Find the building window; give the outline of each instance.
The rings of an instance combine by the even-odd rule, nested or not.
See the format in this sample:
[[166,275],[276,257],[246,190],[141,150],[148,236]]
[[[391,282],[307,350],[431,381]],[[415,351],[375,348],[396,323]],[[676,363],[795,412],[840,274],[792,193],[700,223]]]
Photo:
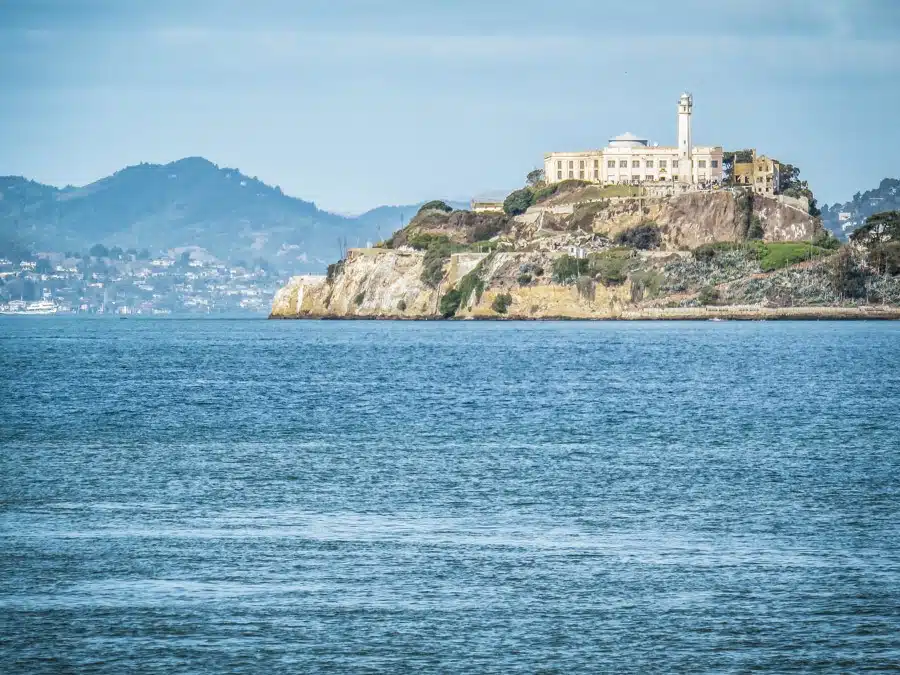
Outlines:
[[646,160],[645,165],[646,168],[653,168],[654,164],[653,160]]
[[718,160],[711,160],[711,167],[714,168],[718,168],[719,163]]
[[665,169],[667,165],[667,160],[659,160],[659,166],[661,169]]
[[573,170],[569,170],[568,174],[568,178],[571,179],[575,178],[574,177],[574,172]]
[[595,167],[594,171],[594,175],[593,173],[594,180],[598,180],[599,178],[599,169],[596,169]]
[[574,165],[574,161],[570,160],[568,162],[568,167],[570,170],[573,169]]
[[562,162],[563,161],[559,160],[557,162],[557,169],[560,170],[562,169]]
[[599,167],[599,161],[598,159],[594,159],[593,161],[593,165],[595,169],[598,169]]
[[679,160],[675,159],[673,159],[672,162],[672,168],[678,168],[679,164]]
[[632,168],[639,168],[640,166],[640,164],[639,160],[633,160],[632,163]]
[[706,160],[698,160],[698,168],[706,168]]
[[763,179],[761,176],[759,176],[756,178],[756,182],[758,183],[762,183]]
[[585,176],[585,174],[584,170],[580,170],[579,173],[579,179],[584,180]]
[[579,168],[582,169],[586,168],[585,167],[585,163],[584,160],[580,160],[579,164]]
[[563,179],[563,175],[562,171],[557,171],[557,178],[558,180],[562,180]]
[[627,160],[620,160],[619,165],[620,168],[627,168],[628,164],[627,165]]
[[632,175],[632,181],[638,183],[636,182],[640,182],[640,176],[638,175]]
[[646,181],[653,181],[654,179],[654,177],[650,175],[646,175],[644,179]]
[[677,181],[679,178],[678,174],[673,174],[672,176],[672,180],[675,181]]
[[608,160],[607,165],[608,168],[613,169],[615,168],[616,164],[615,160]]

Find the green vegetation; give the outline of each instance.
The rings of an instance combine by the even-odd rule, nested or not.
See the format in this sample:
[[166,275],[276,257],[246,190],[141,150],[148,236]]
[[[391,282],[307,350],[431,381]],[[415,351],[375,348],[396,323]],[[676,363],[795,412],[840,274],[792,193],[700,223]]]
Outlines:
[[658,225],[652,222],[646,222],[618,233],[614,240],[617,245],[623,246],[627,246],[638,249],[647,250],[657,248],[661,242],[661,231]]
[[866,274],[860,267],[851,249],[847,247],[843,247],[834,258],[831,267],[830,278],[833,290],[843,298],[860,298],[866,296]]
[[441,200],[434,200],[427,202],[420,207],[418,213],[428,210],[439,210],[448,213],[453,211],[453,208]]
[[545,173],[543,169],[534,169],[527,174],[526,179],[526,185],[533,188],[539,188],[545,186]]
[[480,301],[484,289],[484,283],[480,275],[481,271],[481,263],[479,265],[460,280],[457,287],[460,295],[460,303],[463,305],[467,303],[474,292],[476,301]]
[[598,253],[591,254],[588,259],[588,269],[593,276],[605,286],[613,286],[622,284],[627,280],[631,254],[631,249],[612,249]]
[[631,274],[631,279],[632,283],[631,292],[633,302],[638,302],[646,298],[654,298],[658,296],[664,280],[664,276],[660,271],[652,269],[639,270]]
[[491,306],[493,311],[500,314],[506,314],[512,302],[512,296],[508,293],[501,293],[496,296],[493,301]]
[[439,311],[444,318],[449,318],[455,315],[460,306],[461,302],[460,292],[454,287],[442,296],[439,305]]
[[751,215],[749,226],[745,237],[749,240],[763,240],[765,233],[760,220],[756,214]]
[[889,211],[875,214],[867,218],[866,223],[851,234],[850,238],[854,243],[862,245],[866,251],[869,265],[879,274],[892,275],[900,273],[900,211]]
[[753,194],[751,190],[747,189],[742,189],[737,194],[735,201],[735,228],[739,235],[743,239],[749,239],[753,213]]
[[757,248],[759,263],[763,271],[770,272],[795,264],[831,254],[832,251],[814,246],[807,242],[772,242],[765,244],[759,244]]
[[717,304],[721,298],[719,292],[714,286],[705,286],[700,291],[698,295],[698,302],[704,306]]
[[336,262],[328,265],[327,270],[326,283],[332,283],[338,275],[342,272],[345,262],[344,260],[340,260]]
[[586,181],[574,179],[569,179],[547,185],[535,191],[533,195],[531,203],[536,204],[545,201],[558,193],[586,187],[593,184]]
[[717,242],[701,245],[691,252],[696,261],[713,262],[722,254],[735,251],[744,251],[748,258],[757,260],[761,269],[766,272],[771,272],[795,264],[817,258],[825,257],[833,254],[834,250],[806,242],[771,242],[752,241],[748,242]]
[[743,243],[729,242],[715,242],[704,244],[692,250],[692,254],[695,259],[700,261],[709,262],[716,258],[718,254],[738,250],[755,250],[754,248]]
[[835,251],[840,248],[841,243],[831,231],[827,230],[823,230],[815,234],[811,241],[813,245],[821,248]]
[[365,298],[365,292],[361,290],[354,298],[354,303],[356,306],[360,306],[363,302]]
[[521,273],[517,278],[517,283],[521,286],[525,286],[530,285],[533,279],[531,273]]
[[427,250],[433,247],[444,246],[450,247],[450,239],[445,235],[440,235],[424,232],[415,232],[407,238],[407,245],[417,250]]
[[534,199],[534,191],[530,188],[522,188],[509,194],[504,201],[503,209],[506,214],[511,216],[518,215],[525,212],[532,204]]
[[582,258],[583,259],[576,258],[567,254],[565,254],[553,260],[552,269],[553,282],[566,285],[574,282],[580,276],[584,275],[588,270],[589,260]]
[[403,300],[400,300],[397,305],[397,309],[402,312],[406,311],[407,307],[407,303]]

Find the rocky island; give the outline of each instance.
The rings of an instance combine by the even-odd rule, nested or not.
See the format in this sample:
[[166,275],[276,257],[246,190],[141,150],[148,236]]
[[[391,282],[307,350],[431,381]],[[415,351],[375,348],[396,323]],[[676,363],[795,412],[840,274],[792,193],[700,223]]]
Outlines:
[[409,225],[375,247],[348,251],[321,276],[294,277],[273,299],[272,318],[473,318],[558,319],[820,318],[900,317],[900,220],[896,211],[873,214],[845,246],[822,226],[821,212],[798,168],[747,149],[727,152],[719,145],[695,145],[692,130],[693,96],[685,91],[677,102],[677,144],[664,147],[629,132],[610,138],[605,149],[546,153],[543,168],[528,173],[526,186],[500,201],[473,200],[471,210],[455,210],[441,201],[426,203]]
[[791,199],[738,188],[720,188],[654,196],[642,187],[596,185],[576,180],[525,189],[527,195],[509,195],[503,212],[454,210],[442,202],[427,203],[407,226],[373,248],[351,249],[322,276],[296,276],[275,295],[271,318],[512,319],[879,318],[900,318],[900,216],[895,212],[876,215],[843,246],[819,221]]

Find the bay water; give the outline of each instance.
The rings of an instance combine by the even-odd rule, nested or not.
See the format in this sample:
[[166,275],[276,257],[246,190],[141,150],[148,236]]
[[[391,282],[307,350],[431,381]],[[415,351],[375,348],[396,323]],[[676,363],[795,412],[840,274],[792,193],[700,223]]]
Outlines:
[[699,672],[848,672],[900,670],[900,324],[873,322],[546,322],[275,322],[259,320],[82,320],[54,316],[0,319],[0,673]]

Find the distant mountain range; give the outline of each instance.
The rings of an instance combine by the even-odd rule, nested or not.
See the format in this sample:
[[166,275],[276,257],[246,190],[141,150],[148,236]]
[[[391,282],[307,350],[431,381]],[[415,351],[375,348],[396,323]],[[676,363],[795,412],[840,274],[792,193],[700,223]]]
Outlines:
[[279,269],[298,272],[319,270],[336,257],[342,246],[359,246],[388,236],[413,217],[421,204],[379,207],[353,218],[322,211],[314,203],[287,196],[279,189],[231,168],[220,167],[204,158],[192,157],[165,164],[144,164],[128,167],[86,186],[58,188],[15,176],[0,177],[0,256],[19,257],[31,251],[85,251],[95,244],[156,251],[197,246],[225,260],[264,258]]

